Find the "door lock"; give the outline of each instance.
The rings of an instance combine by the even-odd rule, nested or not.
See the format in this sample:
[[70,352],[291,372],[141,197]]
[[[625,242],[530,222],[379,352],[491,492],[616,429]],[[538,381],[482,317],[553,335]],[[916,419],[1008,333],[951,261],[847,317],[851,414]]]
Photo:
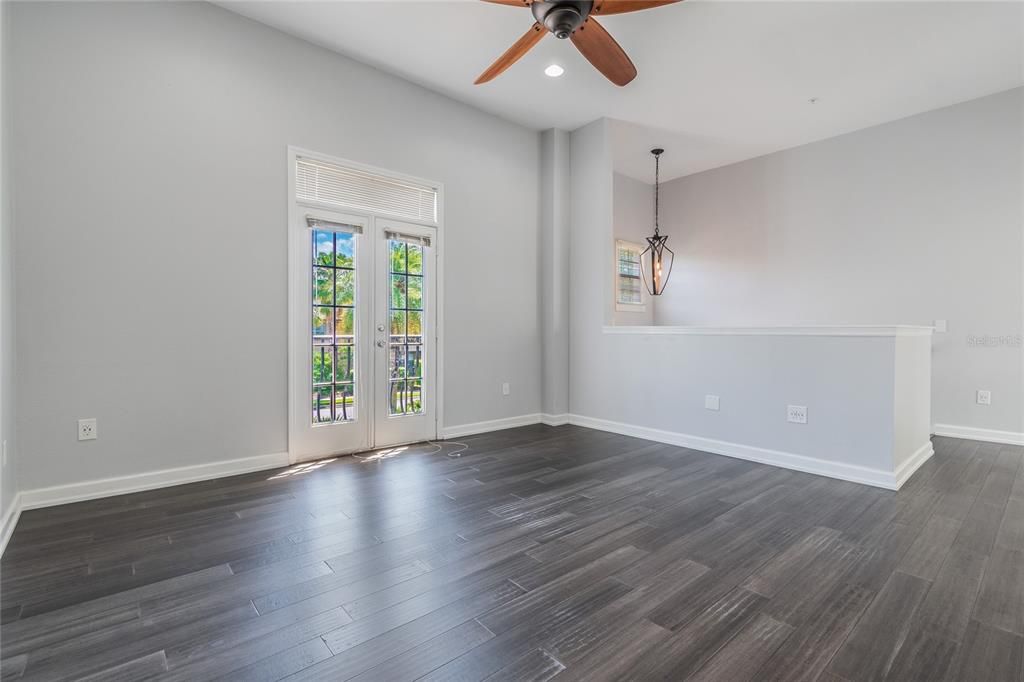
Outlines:
[[380,323],[377,327],[377,331],[380,332],[384,332],[385,330],[385,325],[381,324]]
[[383,340],[378,340],[376,343],[377,347],[382,348],[385,346],[385,341]]

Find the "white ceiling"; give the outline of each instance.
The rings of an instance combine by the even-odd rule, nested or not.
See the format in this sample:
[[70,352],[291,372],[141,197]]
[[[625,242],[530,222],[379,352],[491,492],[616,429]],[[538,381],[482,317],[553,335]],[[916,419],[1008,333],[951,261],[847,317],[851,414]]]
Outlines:
[[[651,182],[650,146],[658,144],[668,149],[662,161],[662,179],[681,176],[1024,85],[1024,2],[851,2],[832,0],[813,2],[724,2],[693,0],[666,7],[600,20],[635,61],[640,76],[625,88],[617,88],[597,73],[568,42],[549,37],[492,83],[474,86],[475,77],[532,25],[529,9],[471,1],[418,0],[405,2],[372,0],[341,2],[219,2],[228,9],[415,82],[479,108],[536,129],[577,127],[601,117],[619,118],[614,143],[617,170]],[[555,62],[567,70],[562,78],[546,78],[542,69]]]

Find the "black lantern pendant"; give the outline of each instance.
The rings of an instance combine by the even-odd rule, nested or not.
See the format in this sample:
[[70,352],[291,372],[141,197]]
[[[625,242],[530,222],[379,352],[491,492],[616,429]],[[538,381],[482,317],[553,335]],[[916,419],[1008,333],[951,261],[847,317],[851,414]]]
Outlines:
[[654,235],[646,238],[648,246],[641,254],[640,259],[642,273],[646,289],[650,295],[657,296],[662,294],[668,282],[674,259],[674,253],[666,245],[668,237],[660,235],[659,226],[659,170],[660,156],[665,150],[657,148],[650,151],[655,157],[656,176],[655,181],[655,205],[654,220],[655,226]]

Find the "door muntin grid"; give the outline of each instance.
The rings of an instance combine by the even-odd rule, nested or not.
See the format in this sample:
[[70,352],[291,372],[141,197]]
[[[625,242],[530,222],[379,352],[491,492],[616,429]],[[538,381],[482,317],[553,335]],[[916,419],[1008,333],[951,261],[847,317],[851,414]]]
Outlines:
[[388,239],[388,311],[390,328],[388,350],[388,416],[422,415],[425,409],[424,378],[424,274],[425,246],[394,239]]
[[356,281],[356,235],[348,232],[317,229],[312,231],[312,300],[311,323],[312,352],[311,361],[311,418],[313,426],[356,421],[358,408],[356,386],[357,347],[355,331],[357,286]]

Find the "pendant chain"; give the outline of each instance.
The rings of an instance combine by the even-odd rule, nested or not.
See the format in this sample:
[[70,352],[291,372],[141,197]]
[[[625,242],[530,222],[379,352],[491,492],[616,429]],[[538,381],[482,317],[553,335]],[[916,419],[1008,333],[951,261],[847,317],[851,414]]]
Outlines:
[[655,153],[656,169],[655,196],[655,237],[659,236],[659,197],[660,175],[660,155]]

